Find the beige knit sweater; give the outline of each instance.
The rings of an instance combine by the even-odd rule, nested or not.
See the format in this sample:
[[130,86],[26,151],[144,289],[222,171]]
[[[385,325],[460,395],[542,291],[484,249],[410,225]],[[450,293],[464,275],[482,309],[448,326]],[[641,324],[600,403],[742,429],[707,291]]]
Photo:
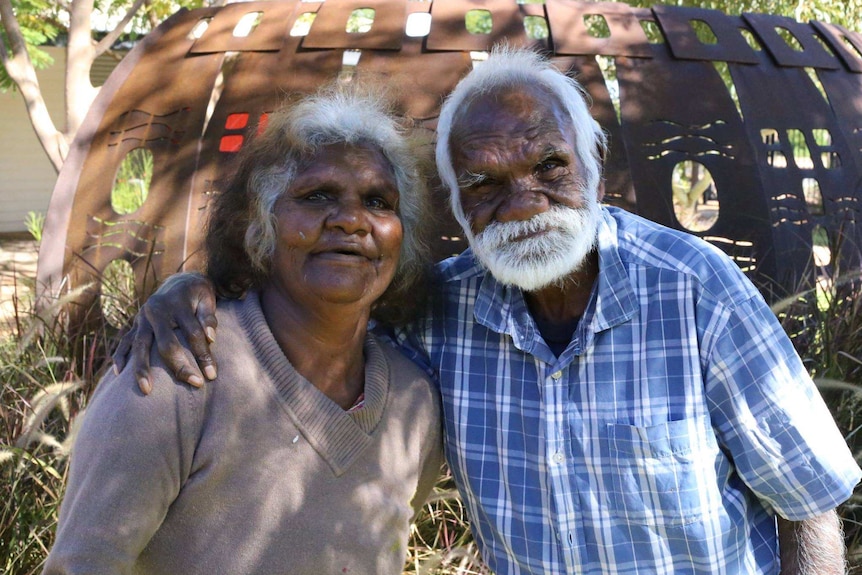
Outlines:
[[436,479],[442,459],[439,405],[434,385],[398,352],[368,336],[365,347],[366,364],[365,407],[348,415],[295,371],[284,356],[265,322],[256,293],[243,300],[219,304],[219,336],[212,349],[219,365],[219,379],[198,390],[174,382],[154,352],[154,391],[146,398],[136,388],[132,366],[102,381],[87,412],[72,455],[68,487],[61,509],[56,542],[43,573],[122,574],[332,574],[373,575],[401,573],[410,523]]

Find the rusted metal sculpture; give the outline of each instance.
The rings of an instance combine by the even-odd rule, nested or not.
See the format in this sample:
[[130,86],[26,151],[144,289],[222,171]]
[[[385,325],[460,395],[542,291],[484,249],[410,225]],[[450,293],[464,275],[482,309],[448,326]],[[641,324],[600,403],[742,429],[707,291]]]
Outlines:
[[[594,115],[611,135],[605,200],[672,227],[682,228],[673,206],[673,178],[683,164],[708,170],[713,180],[704,196],[718,206],[718,217],[707,230],[693,231],[729,253],[772,300],[812,281],[812,232],[822,228],[833,242],[832,264],[857,265],[862,246],[860,207],[862,187],[862,35],[833,25],[760,14],[733,16],[710,10],[662,6],[638,10],[623,4],[546,0],[544,4],[520,4],[513,0],[329,0],[319,3],[279,0],[179,12],[139,43],[111,75],[78,135],[54,191],[41,250],[38,279],[45,291],[86,282],[118,258],[135,268],[138,294],[144,296],[165,276],[182,269],[194,269],[201,262],[199,247],[209,201],[231,172],[231,160],[270,112],[294,94],[312,92],[319,84],[352,73],[373,72],[400,87],[400,108],[419,124],[433,129],[441,100],[474,63],[470,53],[485,51],[501,40],[546,51],[559,67],[576,75],[592,95]],[[152,153],[153,169],[147,200],[133,214],[117,214],[109,200],[119,167],[128,154],[141,147]],[[436,207],[445,217],[434,252],[440,258],[465,247],[439,193]],[[485,10],[491,15],[491,33],[470,33],[464,22],[469,10]],[[374,10],[374,23],[366,33],[346,31],[350,14],[359,8]],[[430,32],[409,35],[405,26],[414,13],[430,13]],[[530,38],[524,22],[538,16],[547,26],[547,38]],[[250,13],[257,14],[254,31],[237,35],[237,24]],[[296,33],[295,22],[310,19],[304,13],[316,13],[308,34]],[[359,58],[354,68],[344,54]],[[712,37],[697,34],[706,25]]]

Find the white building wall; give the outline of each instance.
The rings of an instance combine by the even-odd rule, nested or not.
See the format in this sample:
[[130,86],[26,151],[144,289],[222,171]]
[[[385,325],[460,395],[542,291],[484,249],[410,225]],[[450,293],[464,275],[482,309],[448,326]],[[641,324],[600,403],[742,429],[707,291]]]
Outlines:
[[[0,233],[25,231],[24,220],[29,211],[46,212],[57,175],[36,137],[29,120],[21,94],[15,90],[0,94],[0,132],[3,136],[4,143],[0,148]],[[65,65],[63,48],[50,47],[44,48],[54,59],[54,64],[49,68],[36,72],[50,114],[58,125],[63,126],[64,95],[63,78]]]
[[[31,125],[20,93],[15,90],[4,93],[0,92],[0,132],[3,136],[3,143],[0,147],[0,233],[25,231],[24,222],[28,212],[33,211],[45,214],[57,178],[57,174],[37,139]],[[43,47],[54,58],[54,65],[36,73],[50,114],[56,125],[62,127],[64,123],[64,90],[65,50],[60,47]],[[116,64],[117,60],[109,56],[101,56],[94,64],[91,76],[94,85],[100,86]]]

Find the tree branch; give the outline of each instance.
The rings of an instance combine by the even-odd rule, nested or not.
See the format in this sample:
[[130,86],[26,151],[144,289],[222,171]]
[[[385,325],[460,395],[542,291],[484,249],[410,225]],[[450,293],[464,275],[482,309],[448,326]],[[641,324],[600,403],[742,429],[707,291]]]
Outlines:
[[[26,43],[24,39],[16,16],[10,0],[0,0],[0,17],[10,45],[9,48],[3,45],[4,59],[9,56],[7,51],[11,49],[12,55],[27,54]],[[29,54],[27,58],[29,61]]]
[[155,11],[152,9],[153,5],[153,0],[145,0],[144,4],[146,8],[147,12],[146,11],[148,21],[151,29],[155,29],[159,24],[159,20],[157,16]]
[[98,56],[106,52],[122,34],[124,29],[144,4],[146,0],[136,0],[129,8],[123,18],[116,27],[97,43],[95,47],[95,54]]

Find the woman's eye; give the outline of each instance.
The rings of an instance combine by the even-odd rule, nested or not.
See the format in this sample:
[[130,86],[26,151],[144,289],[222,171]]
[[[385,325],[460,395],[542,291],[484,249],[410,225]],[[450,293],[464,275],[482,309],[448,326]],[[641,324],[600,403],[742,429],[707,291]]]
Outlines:
[[327,194],[322,191],[315,191],[306,195],[304,199],[311,201],[324,201],[328,199]]
[[381,197],[371,197],[366,200],[366,204],[369,208],[373,209],[382,210],[391,209],[391,205],[388,201]]

